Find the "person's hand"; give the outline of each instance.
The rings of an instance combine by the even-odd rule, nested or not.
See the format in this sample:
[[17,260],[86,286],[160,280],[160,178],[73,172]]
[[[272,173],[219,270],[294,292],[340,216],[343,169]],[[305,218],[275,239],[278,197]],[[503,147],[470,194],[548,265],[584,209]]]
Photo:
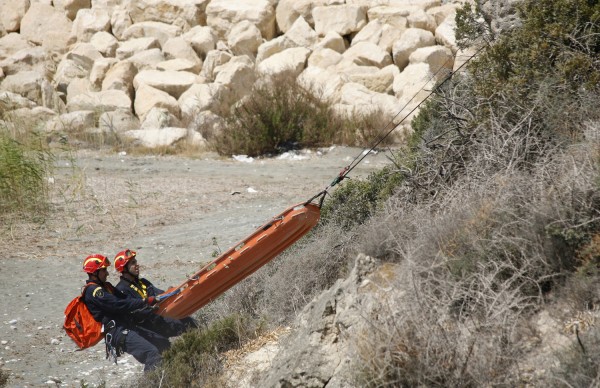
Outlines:
[[151,296],[146,299],[148,305],[150,306],[154,306],[158,301],[154,296]]

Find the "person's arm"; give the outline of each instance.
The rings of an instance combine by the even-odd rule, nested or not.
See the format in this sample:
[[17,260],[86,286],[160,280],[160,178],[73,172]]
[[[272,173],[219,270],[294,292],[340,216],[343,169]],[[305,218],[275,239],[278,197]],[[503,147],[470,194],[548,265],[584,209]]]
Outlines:
[[150,296],[156,296],[164,293],[165,291],[158,288],[151,283],[151,282],[144,278],[142,278],[141,281],[146,285],[148,294]]
[[[147,300],[128,297],[120,291],[115,289],[115,295],[109,292],[97,284],[96,286],[91,286],[87,288],[85,297],[86,303],[89,303],[95,306],[99,309],[110,313],[125,314],[141,309],[147,306],[148,304]],[[116,296],[118,292],[120,297]]]

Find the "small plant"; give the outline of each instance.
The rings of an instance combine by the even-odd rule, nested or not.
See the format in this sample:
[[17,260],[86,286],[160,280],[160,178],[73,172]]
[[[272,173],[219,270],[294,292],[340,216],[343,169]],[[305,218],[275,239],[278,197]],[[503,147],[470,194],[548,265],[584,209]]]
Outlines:
[[11,132],[5,127],[0,127],[0,214],[4,214],[17,212],[41,215],[48,207],[48,199],[47,176],[52,166],[53,156],[42,138],[34,133],[16,134]]
[[10,379],[10,373],[4,370],[0,369],[0,387],[5,387],[7,386]]

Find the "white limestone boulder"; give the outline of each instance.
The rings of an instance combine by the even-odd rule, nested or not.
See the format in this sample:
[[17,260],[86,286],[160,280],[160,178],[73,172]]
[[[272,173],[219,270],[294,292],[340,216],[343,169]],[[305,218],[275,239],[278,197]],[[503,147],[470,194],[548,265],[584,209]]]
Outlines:
[[89,74],[95,61],[103,58],[102,54],[90,43],[78,43],[73,46],[71,50],[66,54],[65,59],[72,61],[83,69]]
[[140,129],[152,129],[156,128],[177,127],[181,127],[180,120],[172,114],[165,108],[153,107],[146,114],[144,120],[141,124]]
[[218,50],[210,50],[206,56],[200,75],[202,77],[208,82],[214,81],[216,74],[213,72],[216,68],[228,62],[234,56],[229,53],[224,51]]
[[116,62],[107,72],[102,82],[101,89],[105,91],[110,90],[119,90],[126,93],[129,97],[133,99],[134,93],[133,80],[136,75],[138,70],[134,63],[127,61]]
[[149,148],[171,146],[180,141],[186,139],[188,135],[188,130],[185,128],[167,127],[165,128],[157,128],[145,129],[131,130],[124,133],[127,137],[137,140],[142,145]]
[[216,74],[214,83],[223,85],[223,103],[229,105],[250,93],[251,90],[257,77],[254,68],[254,64],[248,56],[240,56],[232,58],[226,63],[215,68],[213,73]]
[[344,4],[344,0],[278,0],[276,8],[276,19],[279,30],[285,33],[289,30],[296,20],[300,17],[304,18],[308,23],[309,25],[314,26],[314,20],[312,14],[313,9],[318,6],[339,5]]
[[207,25],[212,28],[218,38],[225,39],[231,27],[241,21],[245,20],[257,26],[260,31],[263,38],[270,41],[276,35],[275,10],[273,4],[267,0],[238,0],[234,1],[228,0],[211,0],[206,9]]
[[435,81],[432,76],[429,65],[425,63],[415,63],[407,66],[394,80],[393,88],[396,98],[405,103],[412,99],[413,107],[417,104],[425,99],[429,95],[429,91],[435,86]]
[[43,130],[45,123],[57,115],[57,113],[51,109],[45,107],[38,106],[31,108],[19,108],[5,113],[5,117],[10,121],[17,122],[22,126],[27,128],[32,131],[39,130]]
[[321,48],[313,51],[308,59],[307,66],[313,66],[325,69],[331,66],[335,66],[337,64],[342,60],[343,56],[338,52],[328,48]]
[[195,116],[192,121],[188,123],[187,128],[191,130],[196,133],[202,134],[203,138],[209,139],[213,138],[221,133],[224,129],[226,124],[224,119],[220,116],[210,111],[202,111]]
[[155,67],[157,70],[166,71],[179,71],[190,72],[196,74],[200,72],[202,68],[201,63],[195,63],[191,61],[184,59],[169,59],[171,60],[166,60],[162,62],[157,63]]
[[33,101],[38,105],[42,105],[42,92],[41,88],[44,75],[36,71],[23,71],[11,75],[7,75],[0,85],[0,90],[6,91],[18,94],[27,99]]
[[289,48],[296,47],[295,43],[291,41],[284,35],[268,41],[263,42],[258,48],[256,57],[256,61],[255,61],[257,65],[266,59]]
[[28,49],[34,47],[34,45],[28,42],[21,34],[12,32],[0,38],[0,61],[5,59],[18,52],[21,50]]
[[81,132],[95,127],[95,111],[76,111],[72,112],[66,113],[53,117],[45,124],[44,129],[47,132]]
[[180,109],[176,99],[174,97],[163,91],[152,87],[142,83],[136,90],[136,94],[134,102],[134,110],[141,122],[143,122],[146,114],[153,108],[155,107],[167,109],[170,113],[177,117],[180,117]]
[[422,29],[408,28],[401,36],[399,40],[394,43],[392,50],[393,61],[400,70],[402,70],[408,65],[410,54],[419,48],[435,45],[435,36],[430,32]]
[[102,89],[102,84],[108,72],[118,61],[117,59],[113,58],[102,58],[95,61],[90,72],[89,79],[92,89],[98,91]]
[[256,25],[248,21],[244,20],[233,25],[228,33],[227,39],[227,43],[233,55],[237,56],[242,55],[247,55],[252,58],[256,57],[257,51],[263,40],[262,37],[261,32]]
[[130,17],[128,12],[125,8],[121,7],[112,8],[111,15],[111,32],[117,39],[121,41],[126,40],[125,33],[129,27],[133,26],[133,22]]
[[288,30],[284,35],[289,41],[293,42],[295,47],[302,47],[311,48],[317,43],[319,38],[318,35],[310,25],[306,21],[301,15]]
[[105,57],[115,57],[117,48],[119,47],[119,43],[117,39],[113,35],[108,32],[104,31],[100,31],[91,36],[90,42],[94,47],[97,50]]
[[132,1],[128,7],[128,11],[132,20],[136,23],[147,21],[158,21],[179,26],[186,31],[195,26],[206,24],[205,9],[210,0],[146,0],[142,1]]
[[66,99],[67,107],[72,101],[76,101],[76,97],[80,95],[86,94],[91,92],[95,92],[92,87],[90,80],[86,78],[75,78],[67,85],[66,92]]
[[331,49],[339,53],[343,53],[347,48],[346,42],[343,37],[336,32],[332,31],[328,31],[325,35],[321,40],[316,43],[314,47],[315,49],[326,48]]
[[330,69],[324,69],[317,67],[308,67],[298,76],[297,80],[301,86],[310,91],[313,95],[321,100],[321,101],[333,104],[340,102],[340,97],[341,89],[346,82],[337,71]]
[[89,76],[89,70],[84,68],[76,62],[65,57],[59,64],[53,78],[53,83],[58,90],[65,93],[69,84],[75,79],[79,78],[83,78],[87,79]]
[[364,116],[370,115],[378,112],[382,121],[386,122],[394,118],[401,109],[401,103],[393,96],[386,94],[374,92],[370,90],[363,85],[351,82],[348,82],[342,87],[340,95],[340,104],[352,107],[352,111],[356,114]]
[[382,24],[388,24],[398,29],[402,30],[408,28],[408,21],[407,17],[410,15],[411,11],[415,11],[416,9],[407,8],[403,7],[397,7],[386,5],[382,5],[380,6],[372,7],[367,11],[368,19],[371,21],[378,20]]
[[136,90],[142,85],[147,85],[167,93],[176,99],[180,97],[182,93],[198,80],[196,74],[180,71],[143,70],[134,77],[133,84]]
[[437,80],[440,80],[444,78],[452,71],[454,64],[454,56],[451,50],[445,46],[436,46],[424,47],[416,50],[409,56],[409,64],[425,63],[429,65],[430,72],[435,75]]
[[13,1],[15,0],[0,0],[0,10],[2,10],[0,13],[0,27],[3,27],[7,33],[15,32],[19,32],[21,24],[21,21],[30,6],[30,0]]
[[425,12],[430,15],[434,18],[436,25],[440,25],[448,16],[453,15],[454,18],[456,11],[461,5],[457,3],[447,3],[442,5],[430,8]]
[[284,73],[289,74],[296,78],[304,69],[311,51],[310,49],[303,47],[295,47],[293,48],[287,49],[264,60],[257,67],[258,73],[263,76],[276,76]]
[[456,23],[454,15],[450,15],[436,28],[435,33],[435,38],[438,43],[447,47],[451,49],[453,53],[457,53],[458,49],[455,33]]
[[393,48],[393,44],[400,39],[405,30],[406,29],[399,29],[389,24],[384,24],[382,27],[381,34],[378,44],[379,48],[380,47],[386,51],[391,54]]
[[21,20],[21,25],[20,32],[23,37],[34,44],[42,45],[46,50],[53,51],[64,52],[75,40],[71,34],[73,22],[65,16],[65,14],[51,6],[39,3],[33,3]]
[[185,92],[181,95],[178,101],[181,111],[181,116],[182,122],[186,124],[189,129],[189,124],[193,122],[195,117],[201,112],[206,111],[221,112],[225,107],[222,101],[225,92],[225,85],[218,83],[214,83],[210,84],[197,84],[193,85]]
[[144,50],[136,53],[127,59],[127,61],[131,62],[139,71],[152,69],[156,69],[158,64],[164,62],[166,59],[163,54],[161,50],[157,48],[152,48],[154,49]]
[[137,53],[147,50],[154,49],[161,47],[158,40],[154,37],[143,37],[141,38],[137,38],[125,41],[120,44],[116,51],[116,58],[120,60],[126,59],[132,56]]
[[360,42],[369,42],[378,45],[381,37],[383,27],[383,23],[377,19],[371,21],[356,34],[352,39],[351,46],[353,46]]
[[182,35],[182,36],[192,47],[200,58],[204,60],[209,52],[215,49],[217,41],[217,39],[213,32],[211,28],[206,26],[196,26],[191,29]]
[[100,112],[113,111],[119,109],[131,109],[131,100],[125,92],[118,90],[107,90],[105,91],[84,93],[77,96],[67,103],[67,110],[70,112],[85,110],[91,110],[95,112]]
[[478,52],[476,48],[468,48],[462,50],[460,49],[456,52],[455,57],[453,71],[457,71]]
[[172,38],[166,41],[162,48],[163,53],[166,59],[181,59],[186,60],[193,63],[194,73],[198,73],[202,66],[202,59],[197,55],[196,51],[192,48],[191,44],[187,42],[182,36],[178,37]]
[[437,27],[437,24],[434,17],[423,10],[419,10],[412,13],[407,17],[408,25],[411,28],[417,28],[429,31],[434,33]]
[[55,66],[48,66],[48,53],[44,48],[40,46],[30,48],[22,49],[10,55],[0,62],[0,67],[3,71],[5,75],[14,74],[21,71],[32,70],[42,73]]
[[[71,20],[75,20],[77,15],[78,11],[84,9],[88,9],[92,7],[91,0],[52,0],[52,4],[56,9],[64,12],[67,17]],[[34,0],[32,3],[36,1]]]
[[322,6],[313,8],[313,16],[315,23],[315,31],[320,36],[324,36],[328,31],[333,31],[343,36],[352,33],[360,31],[367,23],[367,15],[365,7],[350,5],[334,5],[332,6]]
[[6,112],[21,108],[32,108],[36,106],[36,103],[24,97],[19,94],[11,92],[4,90],[0,90],[0,111]]
[[118,109],[116,110],[102,113],[98,120],[98,128],[101,132],[114,133],[121,133],[130,130],[137,129],[141,126],[139,120],[130,109]]
[[373,42],[363,41],[352,46],[342,54],[344,60],[354,63],[361,66],[374,66],[381,68],[393,63],[391,55],[386,51]]
[[161,47],[168,40],[177,36],[181,35],[182,31],[181,27],[161,22],[151,21],[146,21],[144,22],[134,23],[123,32],[122,40],[130,40],[138,38],[151,37],[157,39]]
[[[391,6],[401,7],[406,8],[419,8],[425,10],[427,10],[433,7],[440,6],[443,0],[385,0],[385,2]],[[458,0],[461,1],[463,0]]]
[[71,33],[75,39],[81,42],[89,42],[96,32],[108,32],[110,29],[110,17],[106,10],[90,9],[80,9],[73,23]]
[[393,83],[396,76],[401,73],[395,65],[389,65],[381,69],[373,66],[354,66],[344,69],[343,73],[345,78],[347,78],[349,82],[360,84],[364,86],[368,89],[374,92],[386,94],[393,94]]

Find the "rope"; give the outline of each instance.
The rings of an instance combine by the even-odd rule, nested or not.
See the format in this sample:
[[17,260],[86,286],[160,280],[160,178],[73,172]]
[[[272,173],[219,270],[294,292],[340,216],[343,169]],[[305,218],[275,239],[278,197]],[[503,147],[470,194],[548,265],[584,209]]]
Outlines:
[[[341,171],[327,187],[307,201],[306,200],[305,205],[311,202],[315,199],[321,197],[319,203],[320,208],[329,189],[330,189],[346,178],[349,173],[380,144],[401,124],[439,89],[456,73],[457,73],[469,62],[482,51],[485,46],[482,46],[460,66],[454,71],[450,71],[448,75],[439,84],[435,86],[425,98],[420,102],[407,114],[382,137],[367,151],[364,151],[359,154],[344,168]],[[444,67],[448,61],[447,59],[446,61],[409,100],[387,124],[380,130],[383,131],[395,122],[394,121],[419,93],[424,90],[426,85],[433,80]]]

